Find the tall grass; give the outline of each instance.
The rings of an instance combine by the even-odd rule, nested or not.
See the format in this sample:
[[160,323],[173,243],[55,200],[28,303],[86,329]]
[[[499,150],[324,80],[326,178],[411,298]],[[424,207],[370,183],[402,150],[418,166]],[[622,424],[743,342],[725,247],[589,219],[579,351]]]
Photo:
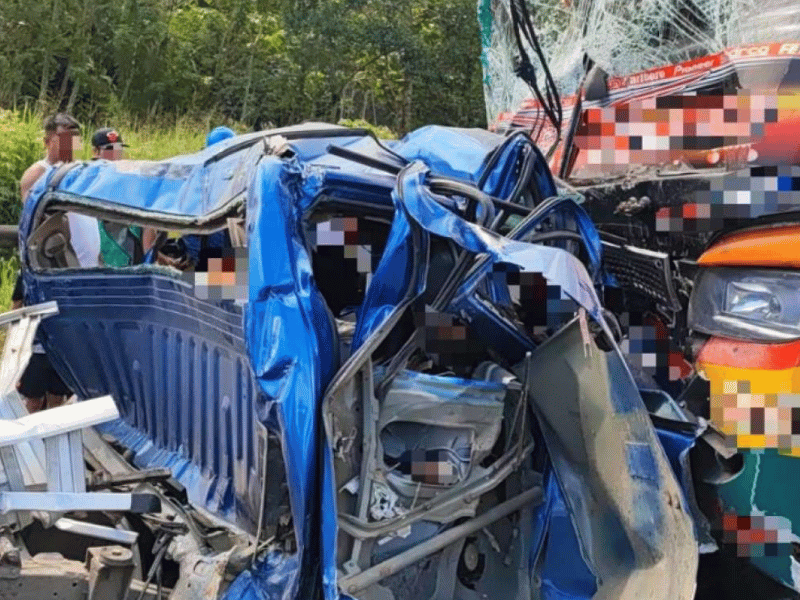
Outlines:
[[[194,119],[163,119],[142,123],[131,117],[119,116],[114,121],[102,122],[83,127],[83,148],[74,156],[78,161],[91,159],[91,136],[96,128],[110,126],[118,130],[129,147],[125,149],[126,158],[141,160],[159,160],[173,156],[197,152],[204,147],[206,132],[222,123],[242,133],[245,129],[235,123],[225,122],[210,117],[204,120]],[[19,181],[26,168],[44,156],[42,115],[27,110],[15,111],[0,109],[0,223],[13,224],[18,223],[21,206],[19,191]],[[19,264],[15,251],[11,256],[0,254],[0,311],[9,310]],[[0,330],[0,342],[3,335]]]
[[[74,156],[78,160],[89,160],[91,156],[91,136],[95,129],[101,127],[115,127],[129,147],[124,150],[126,158],[138,160],[159,160],[179,155],[197,152],[204,147],[207,132],[219,125],[226,125],[240,133],[246,132],[245,126],[211,116],[201,119],[194,119],[163,116],[155,120],[142,122],[117,110],[111,111],[116,117],[83,128],[83,148]],[[29,110],[15,111],[0,109],[0,223],[13,224],[18,223],[21,204],[18,185],[20,178],[27,167],[44,156],[42,116]],[[16,256],[7,257],[0,254],[0,309],[9,310],[19,262]],[[376,127],[365,121],[340,121],[342,125],[353,127],[366,127],[385,139],[396,138],[395,134],[385,127]]]
[[0,223],[14,223],[18,222],[20,205],[19,196],[19,181],[26,168],[42,157],[43,149],[42,140],[41,121],[28,111],[22,112],[7,111],[0,109]]
[[[197,152],[204,147],[206,133],[215,126],[225,124],[242,133],[243,128],[235,123],[223,122],[212,117],[204,119],[163,118],[143,123],[129,116],[119,116],[115,120],[88,125],[83,128],[83,149],[74,156],[78,160],[88,160],[92,157],[91,136],[96,128],[110,126],[118,130],[127,144],[126,157],[139,160],[159,160],[173,156]],[[19,191],[19,181],[26,168],[44,156],[42,116],[29,110],[15,111],[0,109],[0,223],[13,224],[18,222],[20,206]]]
[[11,299],[15,285],[19,266],[19,258],[15,255],[8,257],[0,258],[0,312],[8,311],[11,307]]
[[[19,258],[15,255],[5,257],[0,257],[0,312],[4,312],[11,309],[12,297],[19,268]],[[0,327],[0,350],[5,346],[6,336],[6,327]]]
[[[207,132],[221,123],[210,121],[202,122],[195,120],[179,119],[172,123],[162,122],[152,122],[141,124],[129,118],[123,118],[112,122],[100,123],[97,127],[114,127],[121,135],[127,147],[125,151],[125,158],[139,160],[160,160],[178,155],[195,153],[204,147]],[[95,128],[85,130],[85,140],[82,157],[85,161],[91,157],[91,136]],[[228,123],[235,131],[244,132],[244,128]]]

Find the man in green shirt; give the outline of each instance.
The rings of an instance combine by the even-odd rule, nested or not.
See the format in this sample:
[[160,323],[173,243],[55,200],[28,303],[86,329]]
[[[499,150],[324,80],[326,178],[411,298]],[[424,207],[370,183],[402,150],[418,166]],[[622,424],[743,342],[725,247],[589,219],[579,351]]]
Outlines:
[[[101,241],[101,255],[104,266],[117,267],[124,267],[140,263],[143,257],[142,240],[142,228],[108,221],[101,221],[99,225]],[[115,128],[100,128],[92,135],[93,160],[119,160],[123,158],[123,148],[128,147],[124,143],[121,135]]]

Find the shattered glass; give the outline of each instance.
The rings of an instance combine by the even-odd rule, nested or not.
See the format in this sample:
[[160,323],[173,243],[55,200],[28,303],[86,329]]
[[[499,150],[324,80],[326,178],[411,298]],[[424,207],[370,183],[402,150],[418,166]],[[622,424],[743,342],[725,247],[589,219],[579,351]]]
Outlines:
[[[543,50],[562,97],[576,93],[583,75],[582,61],[584,52],[610,76],[620,76],[713,54],[734,46],[754,43],[796,41],[800,36],[800,6],[790,0],[528,0],[527,4]],[[509,0],[480,0],[478,11],[482,33],[484,84],[488,124],[494,123],[503,112],[512,111],[532,95],[530,88],[514,73],[514,59],[518,52],[511,24]],[[541,81],[543,75],[540,69],[536,71]]]

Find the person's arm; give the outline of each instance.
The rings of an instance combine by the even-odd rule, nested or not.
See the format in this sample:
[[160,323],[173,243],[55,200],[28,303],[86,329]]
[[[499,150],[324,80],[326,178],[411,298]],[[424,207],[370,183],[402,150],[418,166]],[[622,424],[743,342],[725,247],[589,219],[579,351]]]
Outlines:
[[19,272],[17,276],[16,283],[12,295],[12,299],[11,310],[22,308],[24,299],[24,285],[21,272]]
[[23,203],[24,203],[32,187],[45,171],[45,168],[41,165],[37,163],[29,167],[24,173],[20,182],[20,192]]
[[147,253],[153,246],[155,242],[157,235],[157,231],[153,228],[144,228],[142,234],[142,244],[144,253]]

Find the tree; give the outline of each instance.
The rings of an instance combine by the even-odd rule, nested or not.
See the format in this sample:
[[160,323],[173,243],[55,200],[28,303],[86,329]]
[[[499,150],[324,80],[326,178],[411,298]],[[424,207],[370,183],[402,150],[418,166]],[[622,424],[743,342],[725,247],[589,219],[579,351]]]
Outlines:
[[121,0],[44,0],[38,3],[4,0],[0,5],[0,107],[38,104],[40,109],[69,109],[85,120],[100,120],[117,111],[145,118],[163,115],[201,115],[211,113],[250,124],[259,121],[282,125],[304,120],[366,119],[401,133],[428,122],[465,126],[484,126],[478,31],[474,0]]

